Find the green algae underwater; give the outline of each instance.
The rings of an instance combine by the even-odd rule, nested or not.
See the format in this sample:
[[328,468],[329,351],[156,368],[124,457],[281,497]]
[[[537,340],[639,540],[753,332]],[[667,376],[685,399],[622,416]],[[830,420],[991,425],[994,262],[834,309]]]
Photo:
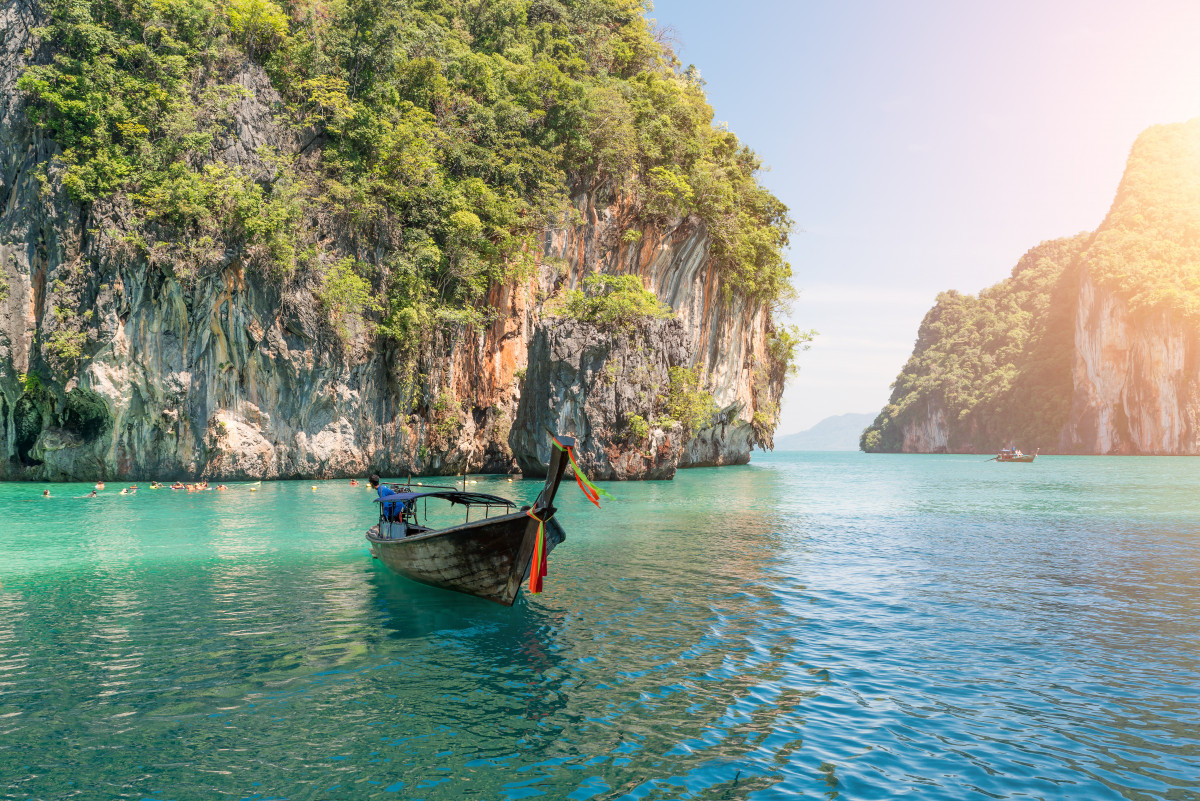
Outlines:
[[[1033,465],[984,464],[980,457],[759,453],[748,466],[680,471],[675,481],[604,485],[615,497],[597,510],[570,484],[559,492],[567,541],[553,553],[543,595],[523,595],[512,609],[410,583],[372,561],[363,538],[374,511],[369,491],[344,481],[231,484],[229,491],[189,494],[165,489],[120,496],[120,483],[87,500],[90,485],[0,484],[0,798],[9,799],[559,799],[989,798],[1193,799],[1200,768],[1200,614],[1200,461],[1183,458],[1042,457]],[[482,476],[472,488],[530,502],[542,483]]]

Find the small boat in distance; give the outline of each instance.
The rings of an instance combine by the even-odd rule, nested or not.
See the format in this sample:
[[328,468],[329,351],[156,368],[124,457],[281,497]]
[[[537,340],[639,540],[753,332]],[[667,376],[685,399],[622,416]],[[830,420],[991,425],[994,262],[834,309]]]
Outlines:
[[[554,517],[556,511],[553,502],[575,440],[558,436],[559,446],[552,451],[545,484],[534,505],[517,510],[515,502],[498,496],[451,487],[424,485],[390,485],[395,493],[374,500],[380,507],[379,522],[366,533],[372,554],[395,573],[427,585],[469,594],[511,607],[523,583],[535,568],[534,590],[538,592],[549,552],[565,539],[565,533]],[[464,523],[435,530],[417,523],[416,501],[440,500],[467,508]],[[472,509],[483,511],[483,518],[470,521]]]
[[1001,449],[997,456],[992,460],[1000,462],[1013,462],[1028,463],[1033,462],[1040,451],[1040,447],[1034,454],[1025,454],[1019,449],[1009,445],[1009,447]]

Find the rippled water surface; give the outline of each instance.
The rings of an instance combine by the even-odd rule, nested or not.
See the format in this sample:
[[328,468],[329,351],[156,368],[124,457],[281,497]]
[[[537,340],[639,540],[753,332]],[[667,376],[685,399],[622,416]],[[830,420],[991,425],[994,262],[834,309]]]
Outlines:
[[[595,511],[572,486],[560,495],[568,539],[552,556],[544,595],[521,598],[513,609],[408,583],[371,560],[362,535],[373,513],[368,493],[342,482],[287,482],[193,495],[165,490],[83,499],[84,485],[0,484],[0,799],[516,799],[536,796],[576,799],[970,798],[1200,799],[1200,459],[1040,457],[1033,465],[1000,465],[977,458],[758,453],[751,466],[681,472],[674,482],[608,485],[616,500]],[[476,489],[533,499],[538,483],[481,478]]]

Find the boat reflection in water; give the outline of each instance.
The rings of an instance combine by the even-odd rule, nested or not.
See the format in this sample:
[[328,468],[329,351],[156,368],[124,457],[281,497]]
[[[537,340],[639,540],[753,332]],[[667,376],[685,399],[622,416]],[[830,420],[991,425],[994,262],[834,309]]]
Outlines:
[[[469,594],[511,607],[522,585],[536,568],[533,585],[536,590],[545,571],[548,554],[565,539],[565,533],[554,517],[556,511],[553,502],[575,440],[560,436],[551,456],[545,485],[533,506],[516,511],[514,502],[498,496],[446,487],[423,487],[414,492],[411,486],[392,486],[393,493],[376,499],[380,507],[379,522],[367,532],[372,554],[396,573],[427,585]],[[462,524],[436,529],[418,523],[417,501],[427,505],[431,499],[466,508],[466,519]],[[482,510],[483,518],[471,521],[472,510]]]

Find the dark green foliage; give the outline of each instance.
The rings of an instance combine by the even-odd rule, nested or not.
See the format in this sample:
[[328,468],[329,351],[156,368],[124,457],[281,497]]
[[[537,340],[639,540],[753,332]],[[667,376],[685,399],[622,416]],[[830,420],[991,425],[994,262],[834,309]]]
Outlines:
[[1028,450],[1055,447],[1069,411],[1072,394],[1071,366],[1074,349],[1074,315],[1078,283],[1078,259],[1090,236],[1082,233],[1076,237],[1046,242],[1027,253],[1015,268],[1011,277],[974,297],[952,291],[943,293],[922,322],[913,354],[895,382],[889,403],[862,436],[861,447],[868,452],[894,452],[902,450],[905,425],[923,420],[940,409],[950,432],[949,451],[989,452],[1011,441]]
[[221,261],[226,246],[240,246],[246,259],[273,271],[289,272],[294,266],[300,216],[293,177],[286,162],[272,163],[273,175],[268,181],[223,164],[206,163],[215,138],[231,128],[230,106],[246,93],[234,80],[235,59],[228,16],[237,5],[226,8],[209,0],[163,0],[150,4],[128,0],[50,0],[45,5],[49,23],[38,32],[51,47],[52,62],[28,67],[17,84],[30,99],[30,112],[40,126],[64,148],[56,162],[64,188],[78,201],[91,202],[112,197],[131,206],[134,230],[126,238],[152,260],[184,277]]
[[53,62],[29,67],[17,84],[35,100],[31,110],[40,125],[63,146],[64,184],[78,200],[89,201],[109,195],[131,184],[138,185],[190,154],[202,152],[210,142],[208,133],[199,127],[189,95],[189,72],[201,63],[209,40],[217,31],[216,6],[204,0],[176,0],[157,4],[52,0],[45,5],[50,23],[39,32],[53,47]]
[[633,275],[600,275],[588,275],[583,281],[584,289],[567,291],[559,306],[564,315],[592,324],[605,331],[632,330],[639,320],[674,317],[673,310],[644,287],[641,277]]
[[92,440],[104,434],[110,427],[112,420],[107,405],[99,394],[87,389],[77,387],[66,394],[62,415],[62,427],[77,434],[86,440]]
[[[477,320],[489,313],[482,300],[489,285],[532,268],[538,233],[565,214],[568,187],[607,183],[637,201],[647,217],[696,213],[708,224],[714,261],[732,290],[768,302],[787,294],[790,269],[782,257],[790,225],[786,208],[755,179],[761,163],[733,134],[716,126],[699,81],[679,71],[673,52],[656,42],[642,4],[633,0],[395,0],[291,0],[155,0],[46,0],[47,24],[39,32],[53,60],[29,67],[18,82],[39,125],[64,148],[54,173],[76,200],[123,202],[136,229],[124,237],[148,258],[183,277],[220,266],[228,247],[275,276],[369,256],[387,298],[379,331],[387,335],[408,327],[416,284],[436,310],[421,319]],[[213,163],[213,144],[233,135],[232,106],[245,94],[240,73],[246,56],[262,64],[285,100],[279,119],[301,133],[303,154],[261,153],[257,167]],[[339,254],[324,254],[326,229],[337,233]]]

